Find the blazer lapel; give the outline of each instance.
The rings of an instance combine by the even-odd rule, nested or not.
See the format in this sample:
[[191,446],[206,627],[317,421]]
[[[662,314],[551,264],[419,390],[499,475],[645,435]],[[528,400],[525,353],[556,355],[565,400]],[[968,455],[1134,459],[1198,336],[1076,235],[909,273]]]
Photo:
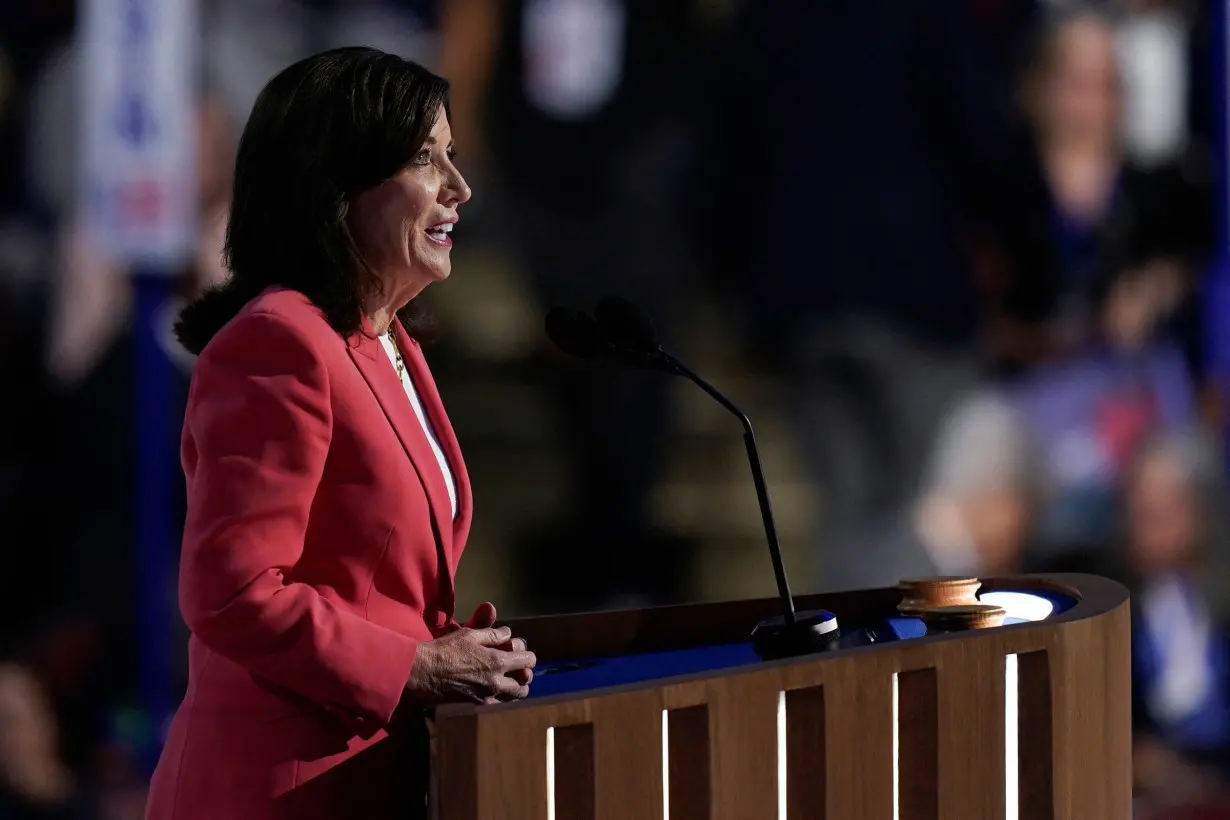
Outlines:
[[[453,536],[449,542],[448,556],[450,575],[454,577],[472,520],[472,491],[460,446],[448,417],[420,345],[408,336],[401,324],[396,322],[396,333],[421,402],[451,469],[456,487],[458,509],[456,519],[449,522]],[[444,503],[448,503],[446,487]]]
[[[394,368],[367,318],[363,317],[362,331],[351,337],[347,344],[350,355],[378,401],[412,463],[426,492],[441,553],[448,560],[452,553],[453,525],[451,504],[445,480],[426,434],[415,413]],[[413,377],[414,355],[403,346],[403,356]],[[446,560],[448,587],[451,592],[452,561]],[[414,378],[422,400],[421,379]]]

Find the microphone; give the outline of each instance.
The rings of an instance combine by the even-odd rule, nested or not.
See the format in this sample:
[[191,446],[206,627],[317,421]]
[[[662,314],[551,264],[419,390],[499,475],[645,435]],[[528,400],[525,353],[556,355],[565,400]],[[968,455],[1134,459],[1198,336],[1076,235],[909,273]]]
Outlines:
[[[739,419],[744,431],[743,437],[767,540],[780,602],[781,616],[760,622],[752,632],[753,648],[763,660],[791,657],[821,651],[833,645],[839,635],[836,617],[828,611],[796,612],[785,569],[758,447],[750,420],[728,397],[663,348],[652,321],[644,311],[628,300],[609,295],[599,303],[595,311],[595,326],[608,348],[607,357],[623,363],[687,378]],[[550,312],[548,318],[548,334],[564,352],[573,352],[552,335]]]
[[664,350],[658,339],[657,332],[650,318],[638,306],[623,298],[615,296],[607,296],[600,301],[595,310],[595,316],[599,326],[615,344],[651,356],[666,356]]
[[552,307],[546,315],[545,328],[548,337],[562,352],[581,359],[611,362],[633,368],[675,373],[675,369],[663,358],[655,355],[644,345],[617,345],[593,317],[582,311],[561,307]]
[[616,351],[593,318],[582,311],[560,307],[552,307],[547,314],[545,321],[545,330],[548,337],[560,350],[569,355],[586,360],[612,358]]

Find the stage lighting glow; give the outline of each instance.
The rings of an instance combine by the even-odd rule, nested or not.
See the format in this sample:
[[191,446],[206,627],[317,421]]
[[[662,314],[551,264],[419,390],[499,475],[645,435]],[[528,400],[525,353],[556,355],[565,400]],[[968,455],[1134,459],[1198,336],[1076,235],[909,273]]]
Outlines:
[[1017,619],[1027,621],[1042,621],[1051,615],[1054,609],[1054,603],[1045,597],[1023,592],[1000,591],[986,593],[979,596],[980,603],[996,605],[1004,609],[1007,619]]

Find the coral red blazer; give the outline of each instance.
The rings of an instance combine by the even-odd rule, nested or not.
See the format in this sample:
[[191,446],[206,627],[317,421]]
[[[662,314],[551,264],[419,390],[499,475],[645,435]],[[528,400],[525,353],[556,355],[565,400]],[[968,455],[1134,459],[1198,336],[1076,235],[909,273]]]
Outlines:
[[459,509],[454,520],[448,490],[429,440],[369,322],[351,339],[343,339],[305,297],[294,291],[272,288],[247,305],[205,348],[195,366],[181,443],[188,501],[179,580],[180,609],[190,630],[188,688],[150,786],[148,820],[404,818],[422,810],[423,794],[414,784],[422,719],[412,719],[403,733],[393,718],[414,661],[416,644],[454,629],[454,575],[471,523],[471,491],[461,452],[419,346],[396,324],[396,332],[422,402],[455,475]]

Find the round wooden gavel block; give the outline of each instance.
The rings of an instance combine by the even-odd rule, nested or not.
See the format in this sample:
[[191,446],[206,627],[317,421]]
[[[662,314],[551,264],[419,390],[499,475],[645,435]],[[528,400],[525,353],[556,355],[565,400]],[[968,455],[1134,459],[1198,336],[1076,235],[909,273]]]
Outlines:
[[921,617],[927,628],[927,634],[932,634],[998,627],[1002,625],[1007,614],[1002,607],[988,604],[967,604],[961,605],[935,607],[922,612]]
[[904,579],[897,585],[902,594],[902,599],[897,608],[899,613],[908,617],[917,617],[925,610],[937,607],[977,604],[977,593],[982,583],[976,578],[957,576],[942,576],[927,578]]

